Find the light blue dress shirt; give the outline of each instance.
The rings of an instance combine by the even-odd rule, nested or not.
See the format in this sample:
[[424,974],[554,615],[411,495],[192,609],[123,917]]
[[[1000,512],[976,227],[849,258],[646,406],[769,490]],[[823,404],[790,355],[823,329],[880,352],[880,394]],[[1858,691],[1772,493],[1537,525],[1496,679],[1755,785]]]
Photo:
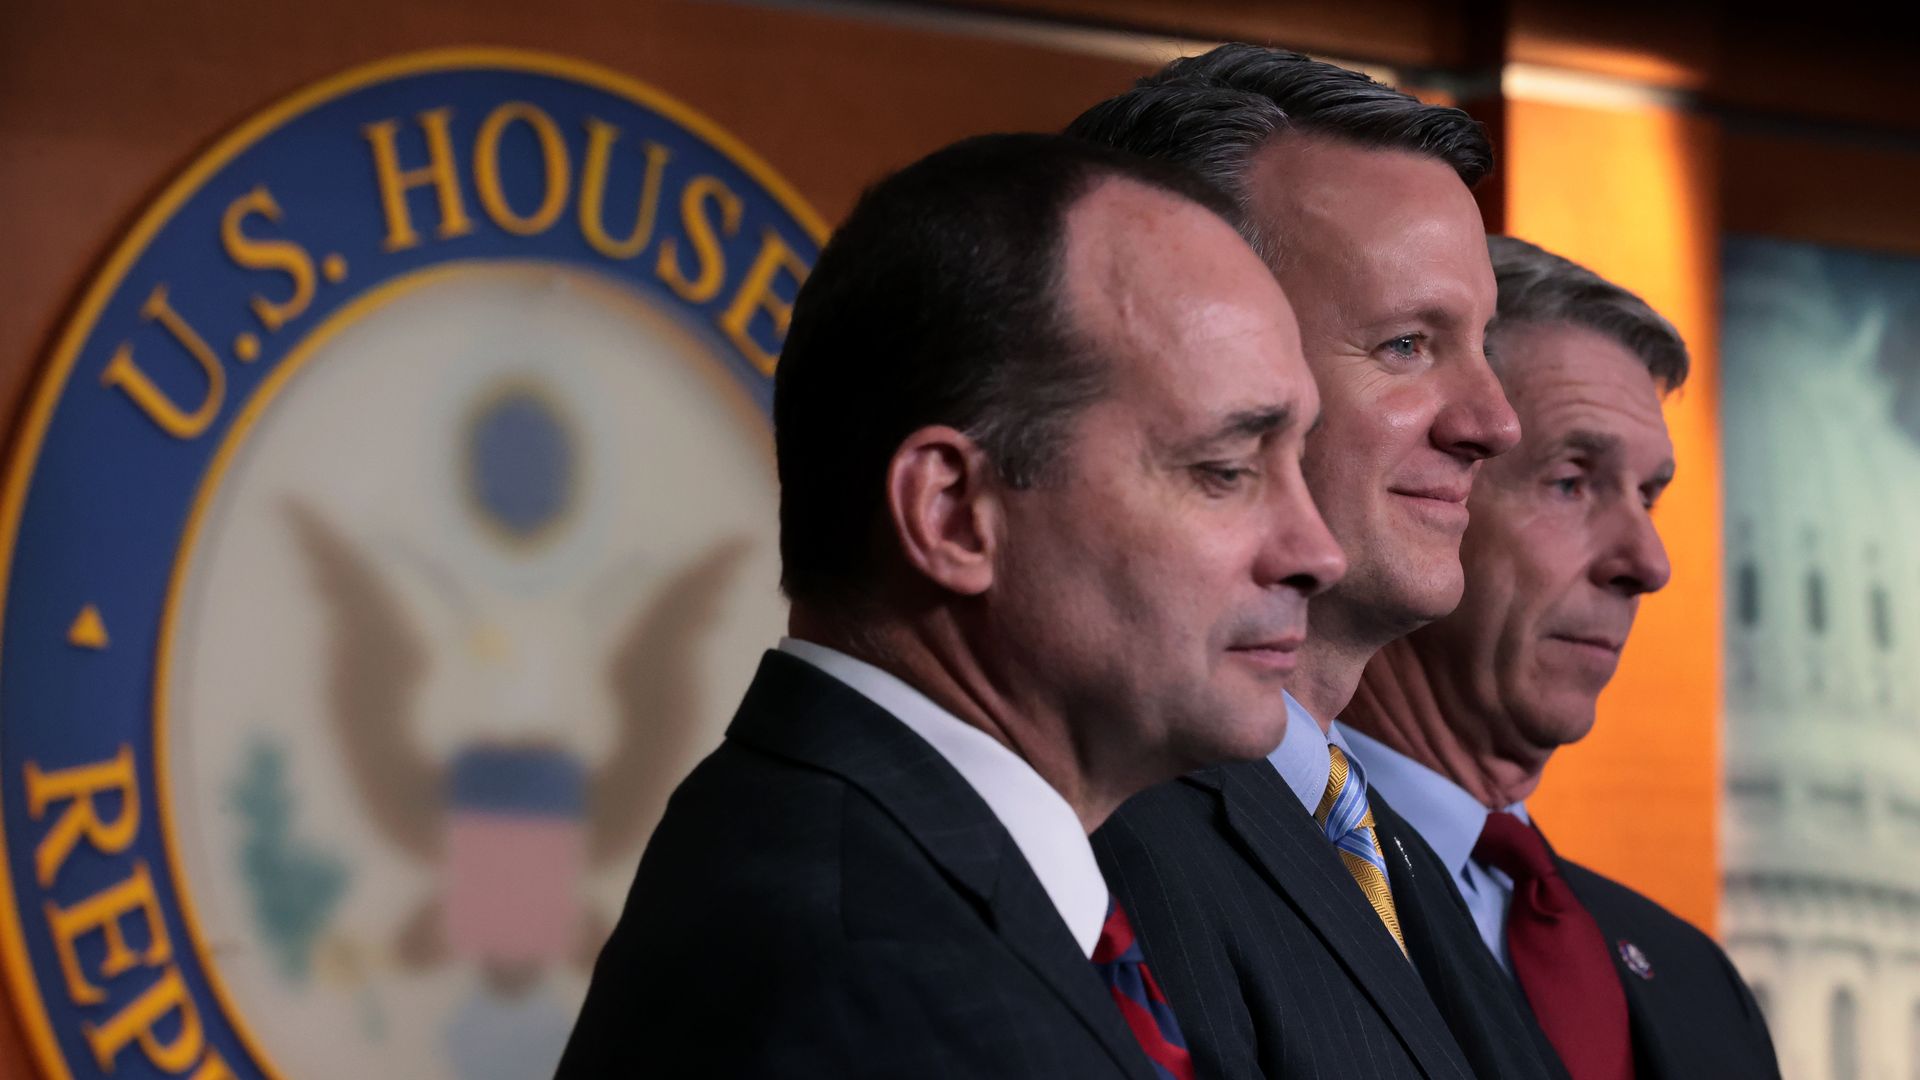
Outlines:
[[1282,743],[1268,756],[1268,760],[1311,815],[1317,811],[1329,778],[1331,757],[1327,746],[1338,745],[1350,760],[1358,760],[1337,724],[1326,733],[1305,708],[1289,693],[1284,694],[1288,713],[1288,722]]
[[[1471,856],[1490,810],[1454,781],[1364,734],[1335,723],[1334,731],[1343,735],[1350,747],[1366,764],[1368,781],[1416,830],[1454,876],[1456,884],[1476,924],[1480,937],[1510,976],[1512,969],[1503,929],[1514,883],[1502,872],[1475,862]],[[1524,821],[1529,820],[1523,803],[1505,808]]]

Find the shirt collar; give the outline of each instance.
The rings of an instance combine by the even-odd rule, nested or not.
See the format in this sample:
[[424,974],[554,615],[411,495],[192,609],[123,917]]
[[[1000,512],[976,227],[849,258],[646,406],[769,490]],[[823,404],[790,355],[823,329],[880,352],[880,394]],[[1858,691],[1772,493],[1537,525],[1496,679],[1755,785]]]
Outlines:
[[1106,918],[1109,895],[1084,828],[1070,804],[1021,757],[981,730],[960,719],[893,674],[834,649],[786,636],[779,643],[779,650],[806,661],[871,700],[929,743],[986,803],[1013,840],[1085,954],[1091,958]]
[[1338,725],[1325,732],[1312,715],[1289,693],[1283,692],[1289,719],[1282,742],[1267,758],[1310,815],[1316,813],[1328,783],[1331,763],[1328,745],[1338,745],[1358,769],[1358,758]]
[[[1480,801],[1449,778],[1361,732],[1336,724],[1335,730],[1343,733],[1357,754],[1366,761],[1368,782],[1385,796],[1394,809],[1412,825],[1438,857],[1455,874],[1464,873],[1489,812]],[[1529,819],[1523,803],[1506,808],[1524,821]]]

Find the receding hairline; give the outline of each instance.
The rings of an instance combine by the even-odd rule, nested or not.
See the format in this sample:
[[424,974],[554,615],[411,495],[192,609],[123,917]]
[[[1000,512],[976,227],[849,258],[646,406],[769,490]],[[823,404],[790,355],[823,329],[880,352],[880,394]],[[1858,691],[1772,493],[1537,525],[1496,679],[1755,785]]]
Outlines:
[[1491,332],[1501,336],[1514,327],[1567,325],[1590,331],[1626,350],[1650,373],[1662,398],[1682,388],[1691,369],[1691,354],[1684,337],[1668,318],[1637,293],[1571,259],[1512,235],[1488,234],[1487,243],[1499,287],[1498,312]]
[[1327,151],[1356,152],[1418,167],[1429,167],[1459,186],[1459,193],[1478,207],[1473,191],[1444,157],[1413,148],[1374,144],[1333,131],[1305,127],[1276,129],[1251,148],[1234,180],[1238,186],[1241,219],[1237,226],[1270,269],[1279,270],[1290,256],[1299,254],[1297,245],[1287,243],[1277,214],[1297,204],[1302,190],[1297,180],[1298,169],[1288,169],[1283,156],[1290,154],[1310,155]]
[[1441,155],[1414,147],[1378,143],[1307,122],[1300,123],[1288,122],[1266,134],[1250,149],[1243,172],[1250,172],[1282,149],[1294,147],[1309,153],[1326,150],[1354,151],[1366,154],[1403,158],[1413,163],[1428,164],[1443,171],[1471,195],[1472,190],[1456,168]]
[[[1081,304],[1086,299],[1112,298],[1108,286],[1117,284],[1123,267],[1150,266],[1157,261],[1146,247],[1164,227],[1185,230],[1216,228],[1219,239],[1246,251],[1250,271],[1266,269],[1264,262],[1233,222],[1220,215],[1219,211],[1178,192],[1124,174],[1112,173],[1096,178],[1063,209],[1059,246],[1052,285],[1056,301],[1072,332],[1086,340],[1088,329]],[[1096,220],[1096,216],[1127,215],[1129,202],[1142,211],[1158,207],[1172,214],[1185,214],[1186,221],[1162,223],[1146,231],[1120,227],[1110,220]],[[1093,274],[1098,284],[1074,280],[1071,270]]]
[[1634,344],[1610,328],[1595,325],[1578,315],[1561,312],[1554,312],[1542,315],[1499,315],[1489,324],[1487,354],[1489,363],[1504,385],[1510,374],[1530,365],[1514,363],[1514,348],[1503,342],[1513,334],[1569,333],[1586,336],[1617,350],[1633,362],[1633,368],[1647,377],[1654,388],[1657,400],[1663,401],[1677,391],[1682,384],[1669,385],[1667,380]]
[[[1123,244],[1135,243],[1138,235],[1130,231],[1096,227],[1084,222],[1092,214],[1124,212],[1125,202],[1115,205],[1115,200],[1139,200],[1145,204],[1157,203],[1168,209],[1178,209],[1210,220],[1244,248],[1249,246],[1234,222],[1224,217],[1219,211],[1180,192],[1122,173],[1105,173],[1095,178],[1064,207],[1061,214],[1061,268],[1066,265],[1080,240],[1087,239],[1106,241],[1099,249],[1108,251],[1124,250]],[[1257,259],[1257,254],[1248,247],[1248,253]]]

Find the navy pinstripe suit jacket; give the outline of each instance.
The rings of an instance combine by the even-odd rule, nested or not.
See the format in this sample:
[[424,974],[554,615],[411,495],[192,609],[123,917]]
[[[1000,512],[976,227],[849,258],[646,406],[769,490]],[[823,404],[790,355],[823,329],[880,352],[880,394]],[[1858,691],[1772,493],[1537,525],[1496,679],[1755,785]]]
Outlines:
[[1006,830],[964,780],[918,735],[857,692],[797,658],[769,652],[720,746],[676,791],[643,857],[622,918],[598,960],[587,999],[559,1069],[560,1078],[679,1077],[1152,1078],[1151,1068],[1094,971]]
[[1299,799],[1266,761],[1209,768],[1134,797],[1095,834],[1095,847],[1109,883],[1131,915],[1150,966],[1167,995],[1203,1074],[1227,1078],[1468,1080],[1474,1075],[1421,982]]
[[1150,965],[1174,1007],[1202,1074],[1230,1078],[1319,1078],[1565,1080],[1557,1059],[1475,931],[1470,917],[1429,847],[1395,815],[1377,825],[1412,962],[1400,951],[1310,815],[1270,764],[1260,761],[1206,769],[1133,798],[1095,836],[1095,848],[1109,882],[1131,914]]

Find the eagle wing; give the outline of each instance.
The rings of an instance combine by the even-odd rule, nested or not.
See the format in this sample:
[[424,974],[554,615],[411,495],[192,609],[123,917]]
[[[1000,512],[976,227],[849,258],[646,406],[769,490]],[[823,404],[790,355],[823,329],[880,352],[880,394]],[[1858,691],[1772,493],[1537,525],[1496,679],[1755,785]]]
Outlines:
[[298,542],[307,557],[315,587],[329,611],[331,627],[326,697],[329,714],[351,778],[372,820],[389,841],[413,856],[429,860],[437,858],[441,848],[444,808],[440,769],[426,756],[410,725],[430,659],[424,641],[410,623],[391,589],[369,562],[338,531],[308,505],[291,501],[286,508]]
[[718,616],[724,587],[752,545],[738,537],[719,543],[691,561],[629,623],[613,653],[607,673],[620,725],[613,750],[594,774],[588,794],[590,822],[589,857],[597,866],[631,849],[662,810],[669,786],[695,734],[700,710],[696,648]]

